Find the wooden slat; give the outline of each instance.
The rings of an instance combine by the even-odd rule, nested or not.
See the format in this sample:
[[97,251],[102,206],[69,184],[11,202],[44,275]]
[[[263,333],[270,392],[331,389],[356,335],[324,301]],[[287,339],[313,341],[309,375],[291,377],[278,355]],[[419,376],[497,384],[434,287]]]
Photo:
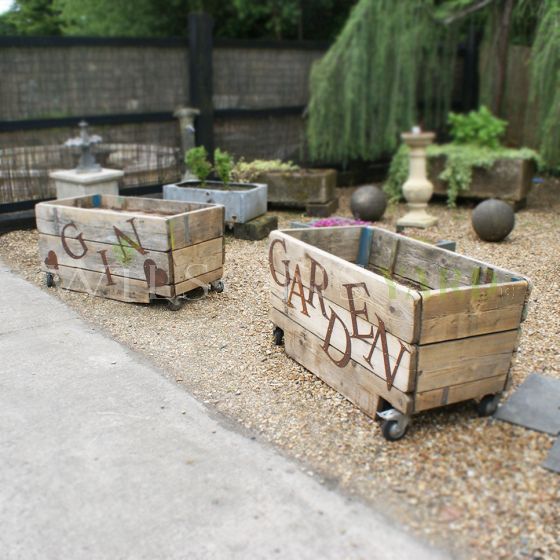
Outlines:
[[[37,226],[40,233],[57,236],[61,235],[64,227],[69,223],[73,223],[75,227],[67,228],[67,232],[74,237],[81,232],[85,240],[114,244],[116,240],[115,226],[136,242],[139,238],[142,247],[148,250],[167,251],[171,248],[168,233],[167,219],[159,216],[140,216],[100,209],[94,209],[76,208],[47,203],[40,203],[35,206]],[[129,221],[128,221],[133,217],[138,239]]]
[[207,240],[216,238],[224,235],[224,206],[212,206],[212,207],[194,211],[179,215],[170,217],[168,221],[170,244],[170,249],[175,250],[202,242]]
[[[320,308],[308,306],[308,316],[304,314],[298,309],[287,306],[276,290],[271,297],[271,305],[290,319],[319,338],[323,343],[326,338],[329,321],[322,316]],[[380,339],[376,345],[369,364],[366,358],[370,354],[372,339],[366,340],[350,338],[349,350],[351,358],[387,383],[387,374],[385,367],[383,348]],[[416,348],[407,344],[403,345],[408,350],[403,352],[394,378],[390,381],[396,388],[404,392],[414,390],[416,370],[412,371],[412,364],[417,364],[413,356]],[[337,320],[330,336],[330,345],[343,353],[348,350],[347,345],[348,341],[342,326]],[[387,339],[389,354],[389,361],[391,368],[395,367],[401,350],[401,346],[396,338],[387,333]],[[351,334],[352,331],[351,314],[339,306],[330,302],[329,305],[342,320]],[[372,325],[358,318],[359,324],[359,332],[363,333],[371,331]]]
[[[287,354],[343,395],[367,414],[374,418],[377,411],[379,402],[378,397],[382,397],[401,412],[408,413],[412,411],[412,397],[394,388],[389,391],[385,382],[351,359],[344,368],[340,368],[329,359],[322,347],[322,341],[317,337],[277,310],[272,308],[270,312],[270,317],[273,323],[283,329],[285,334],[285,345]],[[335,356],[339,358],[342,354],[332,347],[328,349]]]
[[507,380],[508,375],[499,375],[499,376],[487,378],[482,380],[471,382],[419,393],[416,394],[414,408],[414,412],[418,412],[450,404],[481,397],[487,395],[499,393],[503,391]]
[[204,273],[215,270],[222,267],[224,260],[224,237],[219,237],[214,239],[206,241],[177,250],[172,251],[173,271],[174,282],[178,284]]
[[360,288],[355,290],[356,305],[366,304],[370,321],[376,321],[376,315],[383,321],[387,331],[404,341],[410,343],[416,341],[419,335],[420,296],[417,292],[389,281],[365,269],[303,242],[281,231],[274,231],[270,235],[272,253],[270,265],[277,274],[285,275],[285,260],[289,261],[288,266],[291,278],[293,279],[296,265],[300,268],[303,286],[310,288],[311,257],[317,261],[328,273],[328,287],[323,291],[326,298],[346,309],[350,310],[345,284],[365,283],[370,295],[366,296],[365,291]]
[[424,372],[420,370],[418,374],[417,390],[421,392],[451,386],[460,382],[469,382],[491,377],[508,374],[511,364],[513,352],[509,353],[472,358],[458,363],[456,362],[450,363],[448,367],[442,367],[436,370]]
[[421,292],[422,300],[420,343],[425,344],[440,341],[474,336],[493,332],[517,329],[521,321],[523,309],[528,292],[528,283],[525,280],[503,284],[461,288],[443,292],[437,291]]
[[[82,198],[61,201],[40,203],[35,208],[38,229],[41,233],[60,236],[64,227],[71,222],[76,226],[71,228],[72,236],[77,231],[83,234],[84,239],[104,243],[116,243],[115,227],[135,241],[139,239],[143,248],[163,252],[178,249],[222,236],[224,229],[224,208],[220,206],[186,203],[148,199],[134,199],[132,203],[126,197],[96,196],[85,199],[94,199],[94,207],[79,207],[71,205],[72,200],[76,205],[80,201],[85,204]],[[185,208],[194,208],[191,212],[182,212]],[[172,214],[173,204],[179,210]],[[134,219],[134,229],[128,220]],[[112,206],[104,209],[103,204]]]
[[[145,261],[149,259],[154,262],[156,267],[165,272],[168,280],[166,284],[173,284],[173,271],[170,266],[170,253],[150,250],[143,254],[131,247],[102,243],[91,241],[84,241],[87,251],[84,256],[78,259],[71,257],[63,245],[61,237],[51,235],[39,234],[39,252],[43,261],[52,250],[56,255],[57,261],[61,265],[104,273],[107,263],[111,274],[141,280],[146,280]],[[67,249],[75,256],[81,256],[84,252],[84,248],[78,239],[67,237],[65,241]],[[98,251],[102,251],[106,260],[106,264]]]
[[222,278],[223,276],[223,267],[218,268],[218,269],[204,273],[199,276],[186,280],[175,285],[175,291],[177,295],[180,295],[200,287],[206,287],[209,283]]
[[299,229],[295,229],[284,232],[295,238],[336,256],[349,262],[356,263],[358,259],[359,245],[362,234],[366,228],[358,226],[350,226],[346,227],[311,228]]
[[[150,303],[150,293],[148,287],[147,282],[139,280],[126,278],[121,276],[114,276],[112,280],[113,284],[109,285],[105,274],[88,270],[63,266],[60,266],[58,270],[52,272],[55,276],[56,285],[69,290],[88,293],[93,295],[126,302]],[[173,295],[169,286],[165,286],[163,290],[167,293],[161,293],[162,296],[169,297]]]
[[518,274],[472,258],[417,240],[413,239],[379,228],[375,228],[370,257],[370,266],[380,268],[388,271],[391,267],[392,248],[396,238],[400,240],[399,253],[394,269],[394,274],[421,284],[426,285],[433,289],[446,289],[446,288],[472,285],[474,276],[480,269],[484,274],[483,279],[489,279],[489,270],[493,272],[492,280],[498,283],[509,282],[514,278],[523,278]]

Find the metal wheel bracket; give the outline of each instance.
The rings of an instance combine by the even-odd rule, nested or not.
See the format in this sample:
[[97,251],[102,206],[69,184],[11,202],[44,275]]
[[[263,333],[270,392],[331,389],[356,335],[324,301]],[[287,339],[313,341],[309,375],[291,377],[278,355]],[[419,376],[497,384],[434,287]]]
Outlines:
[[399,430],[406,430],[411,420],[411,416],[404,414],[393,408],[383,411],[376,413],[382,420],[387,421],[396,421],[398,426]]

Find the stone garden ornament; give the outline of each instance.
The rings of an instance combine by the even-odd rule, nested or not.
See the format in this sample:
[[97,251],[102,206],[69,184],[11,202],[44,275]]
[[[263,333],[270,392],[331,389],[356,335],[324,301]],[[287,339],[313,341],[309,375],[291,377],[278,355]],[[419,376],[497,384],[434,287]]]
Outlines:
[[426,149],[433,141],[436,135],[432,132],[422,132],[420,127],[413,127],[412,131],[401,135],[402,140],[410,147],[410,157],[409,176],[402,189],[403,193],[408,205],[409,211],[406,215],[397,221],[397,225],[401,227],[408,227],[427,228],[437,223],[437,218],[431,215],[427,211],[428,202],[433,195],[433,184],[427,179],[426,164]]

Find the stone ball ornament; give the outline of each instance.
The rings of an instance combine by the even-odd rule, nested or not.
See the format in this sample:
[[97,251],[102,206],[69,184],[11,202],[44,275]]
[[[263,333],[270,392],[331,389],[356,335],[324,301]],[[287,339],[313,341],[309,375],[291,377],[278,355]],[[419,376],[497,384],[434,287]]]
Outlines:
[[352,194],[350,204],[352,214],[357,219],[368,221],[378,221],[383,215],[387,206],[387,198],[385,193],[378,187],[370,185],[360,187]]
[[503,240],[510,234],[514,227],[515,223],[515,215],[511,206],[502,200],[492,199],[484,201],[477,205],[472,214],[471,220],[473,228],[477,234],[482,240],[492,242],[498,242]]

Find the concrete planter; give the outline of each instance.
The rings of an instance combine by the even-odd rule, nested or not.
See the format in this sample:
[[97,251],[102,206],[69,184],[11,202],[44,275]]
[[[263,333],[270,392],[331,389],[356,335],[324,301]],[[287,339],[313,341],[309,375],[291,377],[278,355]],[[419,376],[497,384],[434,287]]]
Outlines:
[[203,203],[219,204],[225,206],[225,222],[230,225],[237,223],[245,223],[265,213],[267,209],[267,185],[252,183],[243,184],[237,183],[231,183],[227,187],[220,181],[206,181],[205,186],[201,188],[201,181],[193,180],[174,184],[164,185],[163,190],[163,199]]
[[[504,159],[498,159],[490,169],[474,168],[472,181],[468,191],[462,191],[459,196],[463,198],[476,198],[480,199],[495,198],[506,201],[516,208],[521,208],[525,206],[527,196],[532,185],[532,179],[535,172],[535,165],[532,160],[518,159]],[[429,158],[429,179],[433,182],[435,194],[447,195],[447,184],[438,178],[445,166],[445,156],[435,158]]]
[[326,204],[336,198],[336,190],[337,171],[332,169],[305,169],[305,170],[286,172],[281,171],[275,172],[267,172],[260,174],[257,181],[268,184],[268,203],[297,208],[305,208],[310,204]]

